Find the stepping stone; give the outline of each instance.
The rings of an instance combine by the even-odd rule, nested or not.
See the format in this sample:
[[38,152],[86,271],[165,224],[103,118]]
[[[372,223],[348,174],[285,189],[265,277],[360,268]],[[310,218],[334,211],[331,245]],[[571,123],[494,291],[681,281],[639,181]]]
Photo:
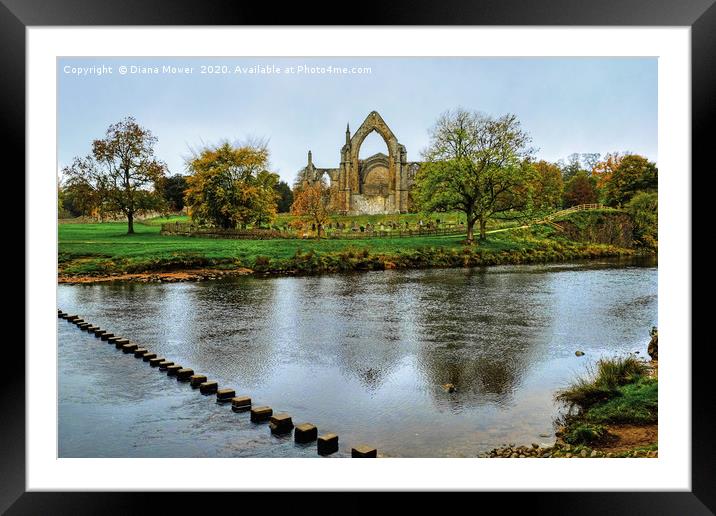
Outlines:
[[228,401],[234,397],[235,397],[235,392],[233,389],[227,388],[223,388],[225,389],[219,389],[217,392],[217,400],[222,401]]
[[100,338],[104,341],[108,341],[108,339],[114,337],[114,334],[105,332],[105,333],[102,334]]
[[247,410],[251,408],[251,398],[247,396],[236,397],[232,398],[232,410],[237,411],[243,411]]
[[85,330],[90,333],[94,333],[95,330],[99,328],[96,326],[91,326],[93,325],[89,326],[85,329]]
[[[112,336],[107,339],[108,343],[113,344],[117,344],[117,341],[121,339],[121,337],[116,336]],[[121,345],[117,345],[118,348],[122,346]]]
[[134,357],[139,358],[143,358],[148,352],[148,350],[144,348],[138,348],[134,350]]
[[71,322],[75,321],[75,320],[79,319],[79,316],[77,315],[68,315],[65,319]]
[[203,383],[207,382],[207,378],[205,375],[195,374],[190,377],[190,385],[195,388],[200,386]]
[[162,371],[166,371],[169,366],[174,365],[174,362],[165,360],[161,362],[159,362],[159,369]]
[[318,437],[317,442],[317,448],[318,454],[323,455],[329,455],[338,451],[338,435],[332,433],[328,433]]
[[285,413],[273,415],[270,419],[269,426],[271,433],[276,434],[282,434],[289,433],[294,427],[291,416]]
[[295,442],[300,443],[308,443],[316,440],[318,435],[316,426],[310,423],[304,423],[295,426],[294,436]]
[[82,330],[86,330],[85,329],[90,326],[90,323],[84,322],[79,324],[78,323],[78,327]]
[[97,337],[99,338],[106,333],[106,331],[101,329],[98,329],[94,331],[95,337]]
[[158,367],[160,363],[165,361],[165,358],[161,357],[154,357],[156,358],[151,358],[149,361],[151,367]]
[[217,392],[218,388],[218,383],[215,381],[208,381],[200,384],[200,392],[203,394],[213,394]]
[[138,344],[134,343],[126,343],[121,346],[123,352],[126,353],[133,353],[139,347]]
[[180,365],[171,365],[167,367],[167,375],[170,376],[175,376],[180,369],[184,368]]
[[119,338],[115,341],[114,342],[117,347],[120,347],[126,344],[130,343],[130,340],[125,338]]
[[377,449],[370,446],[364,445],[360,445],[352,448],[351,453],[351,458],[377,458]]
[[181,381],[189,381],[190,378],[194,373],[193,369],[187,368],[182,368],[176,372],[177,379]]
[[84,319],[79,318],[78,319],[74,319],[72,322],[76,325],[78,326],[86,321],[82,320]]
[[152,359],[158,358],[157,357],[156,353],[145,353],[142,357],[142,358],[144,362],[148,362]]
[[251,416],[250,418],[252,422],[261,422],[266,421],[272,416],[273,412],[271,408],[267,406],[263,406],[259,407],[251,408]]

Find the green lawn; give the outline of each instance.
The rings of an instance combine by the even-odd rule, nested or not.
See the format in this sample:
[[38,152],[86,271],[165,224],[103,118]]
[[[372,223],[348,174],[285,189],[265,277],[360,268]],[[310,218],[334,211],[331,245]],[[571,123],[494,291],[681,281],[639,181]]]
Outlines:
[[[245,267],[264,272],[304,272],[309,273],[390,268],[454,267],[510,263],[531,263],[628,254],[626,250],[605,245],[571,242],[555,234],[553,228],[538,226],[528,229],[515,229],[489,234],[486,241],[470,247],[464,247],[464,236],[420,236],[401,238],[345,239],[305,239],[247,240],[160,235],[161,224],[165,222],[185,221],[185,217],[174,216],[157,218],[135,224],[135,235],[126,235],[126,222],[58,224],[60,275],[99,275],[111,273],[138,272],[206,267],[229,268]],[[412,214],[399,216],[404,218],[420,216]]]
[[[135,235],[126,235],[126,223],[103,223],[99,224],[59,224],[59,250],[60,262],[66,266],[61,268],[68,273],[79,273],[97,271],[112,267],[112,262],[119,267],[121,262],[136,262],[162,260],[181,262],[182,256],[189,259],[198,256],[221,263],[232,263],[250,266],[258,256],[266,256],[277,259],[292,258],[299,249],[305,253],[310,251],[328,253],[352,249],[370,248],[371,253],[388,254],[427,247],[440,248],[462,247],[463,236],[335,240],[292,239],[270,240],[238,240],[159,235],[160,226],[153,224],[135,224]],[[484,247],[495,250],[516,248],[515,242],[501,235],[490,239]]]

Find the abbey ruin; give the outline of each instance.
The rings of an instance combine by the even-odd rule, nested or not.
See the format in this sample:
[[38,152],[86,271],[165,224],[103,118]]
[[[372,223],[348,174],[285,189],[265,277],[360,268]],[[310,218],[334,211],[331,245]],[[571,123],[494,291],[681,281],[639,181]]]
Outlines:
[[[299,171],[299,182],[313,183],[328,176],[334,203],[338,212],[349,215],[362,214],[382,214],[405,213],[409,211],[409,192],[420,163],[408,161],[406,148],[398,140],[378,112],[372,111],[363,122],[356,132],[351,136],[349,125],[346,129],[345,142],[340,152],[340,164],[338,168],[318,168],[313,163],[311,151],[309,151],[307,165]],[[388,155],[378,153],[364,159],[359,159],[360,147],[367,136],[375,130],[384,140],[388,149]]]

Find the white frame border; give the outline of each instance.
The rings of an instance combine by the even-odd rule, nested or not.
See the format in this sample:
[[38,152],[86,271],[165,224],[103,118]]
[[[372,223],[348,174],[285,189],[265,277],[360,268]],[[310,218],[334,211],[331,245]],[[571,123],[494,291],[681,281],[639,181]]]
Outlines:
[[[27,490],[334,490],[357,489],[386,490],[685,490],[691,490],[691,310],[690,263],[691,159],[690,28],[576,27],[503,28],[489,27],[274,28],[200,27],[196,28],[112,27],[72,28],[27,27],[27,33],[27,261],[26,298]],[[661,367],[660,412],[669,416],[660,418],[659,459],[592,459],[587,461],[563,459],[505,460],[473,459],[400,459],[371,461],[292,459],[57,459],[57,397],[56,321],[57,240],[56,223],[56,57],[83,56],[98,56],[602,56],[658,56],[660,206],[660,216],[659,320]],[[212,475],[189,475],[189,460],[193,471],[211,471]]]

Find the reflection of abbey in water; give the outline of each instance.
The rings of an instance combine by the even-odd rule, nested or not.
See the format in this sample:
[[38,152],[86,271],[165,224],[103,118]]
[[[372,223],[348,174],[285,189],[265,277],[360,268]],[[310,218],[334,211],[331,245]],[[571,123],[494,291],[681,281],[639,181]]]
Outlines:
[[[379,214],[404,213],[409,211],[409,192],[416,172],[420,165],[420,162],[408,162],[405,145],[400,144],[391,130],[376,111],[372,111],[352,137],[347,126],[345,144],[341,150],[341,159],[339,168],[318,168],[313,165],[311,151],[308,152],[308,163],[299,173],[299,181],[310,183],[328,176],[337,211],[343,214]],[[388,155],[377,153],[365,159],[359,159],[360,147],[367,136],[375,130],[384,140],[388,149]]]

